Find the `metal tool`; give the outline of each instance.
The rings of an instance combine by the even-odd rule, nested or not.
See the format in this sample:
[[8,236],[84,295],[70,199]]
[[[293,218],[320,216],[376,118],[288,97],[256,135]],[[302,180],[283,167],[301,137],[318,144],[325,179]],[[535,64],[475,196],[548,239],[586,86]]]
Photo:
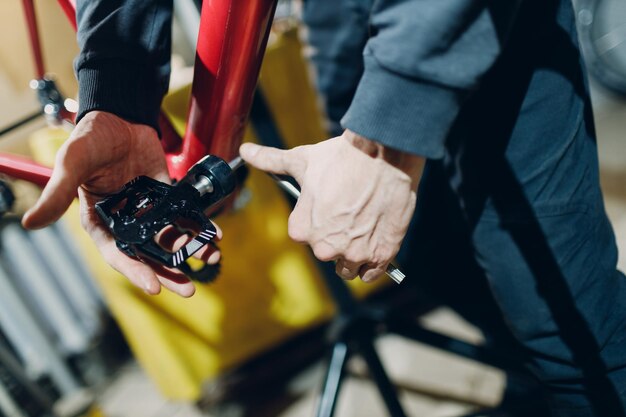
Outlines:
[[[297,186],[292,183],[287,177],[277,175],[272,173],[268,173],[277,183],[280,187],[284,191],[296,200],[300,197],[300,191]],[[387,267],[385,272],[392,280],[399,284],[404,280],[405,274],[394,265],[390,263]],[[240,157],[238,157],[229,162],[229,167],[234,171],[243,166],[246,162]]]

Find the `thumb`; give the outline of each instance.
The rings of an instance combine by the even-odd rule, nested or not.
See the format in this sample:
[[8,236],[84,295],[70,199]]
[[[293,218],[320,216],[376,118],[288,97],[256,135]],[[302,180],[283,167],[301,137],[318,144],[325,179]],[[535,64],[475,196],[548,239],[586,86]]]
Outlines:
[[61,217],[77,195],[77,189],[86,179],[87,174],[85,162],[78,160],[75,164],[71,163],[72,154],[68,149],[67,152],[60,152],[63,156],[59,155],[56,162],[50,179],[42,192],[41,196],[32,208],[26,212],[22,219],[22,225],[28,229],[37,229],[42,228],[52,223]]
[[239,149],[241,157],[248,163],[258,169],[276,174],[290,175],[298,181],[306,165],[305,159],[302,153],[296,151],[302,147],[289,150],[283,150],[275,148],[262,146],[251,143],[243,143]]

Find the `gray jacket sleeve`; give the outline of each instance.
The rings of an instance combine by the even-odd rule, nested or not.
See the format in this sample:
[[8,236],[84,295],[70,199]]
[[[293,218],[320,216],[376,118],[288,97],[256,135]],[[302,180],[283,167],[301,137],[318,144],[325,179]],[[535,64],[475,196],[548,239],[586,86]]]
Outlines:
[[496,61],[512,25],[519,1],[457,0],[379,0],[374,3],[371,15],[371,36],[364,49],[364,71],[349,109],[342,121],[343,127],[390,147],[430,158],[441,158],[444,153],[444,143],[450,129],[468,95],[479,87],[481,79]]
[[79,84],[79,121],[88,111],[101,110],[111,112],[128,120],[149,125],[158,130],[157,122],[161,100],[167,91],[170,71],[172,0],[77,0],[77,11],[78,40],[81,52],[75,61],[75,68]]

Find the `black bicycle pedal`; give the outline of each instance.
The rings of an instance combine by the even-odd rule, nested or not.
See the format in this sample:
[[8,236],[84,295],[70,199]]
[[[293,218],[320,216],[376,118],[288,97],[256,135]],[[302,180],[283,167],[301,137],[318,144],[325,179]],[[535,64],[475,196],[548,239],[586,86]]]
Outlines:
[[[167,184],[145,176],[138,177],[129,182],[117,193],[109,196],[96,204],[95,209],[114,237],[118,248],[129,256],[137,258],[145,257],[171,268],[176,268],[194,280],[207,283],[215,278],[219,268],[206,265],[199,270],[195,270],[187,263],[187,259],[211,242],[217,234],[215,227],[204,212],[234,191],[236,182],[232,170],[226,162],[216,156],[207,156],[192,167],[181,181],[174,185]],[[185,233],[190,233],[195,236],[176,252],[167,252],[155,240],[158,234],[167,226],[172,226]]]

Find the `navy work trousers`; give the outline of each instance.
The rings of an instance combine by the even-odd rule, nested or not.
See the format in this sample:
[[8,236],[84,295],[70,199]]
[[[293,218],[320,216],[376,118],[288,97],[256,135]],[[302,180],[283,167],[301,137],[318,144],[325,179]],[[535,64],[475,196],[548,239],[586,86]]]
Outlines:
[[[626,277],[616,269],[617,251],[614,236],[604,209],[599,183],[596,141],[585,75],[578,47],[573,11],[569,0],[527,0],[521,6],[514,29],[496,65],[485,75],[481,88],[466,103],[450,134],[445,159],[428,162],[420,187],[415,218],[405,240],[400,259],[411,285],[445,302],[483,330],[493,346],[515,350],[546,391],[551,417],[626,417]],[[362,70],[361,50],[368,37],[367,19],[372,0],[307,0],[303,9],[317,74],[317,82],[334,129],[348,106]]]

